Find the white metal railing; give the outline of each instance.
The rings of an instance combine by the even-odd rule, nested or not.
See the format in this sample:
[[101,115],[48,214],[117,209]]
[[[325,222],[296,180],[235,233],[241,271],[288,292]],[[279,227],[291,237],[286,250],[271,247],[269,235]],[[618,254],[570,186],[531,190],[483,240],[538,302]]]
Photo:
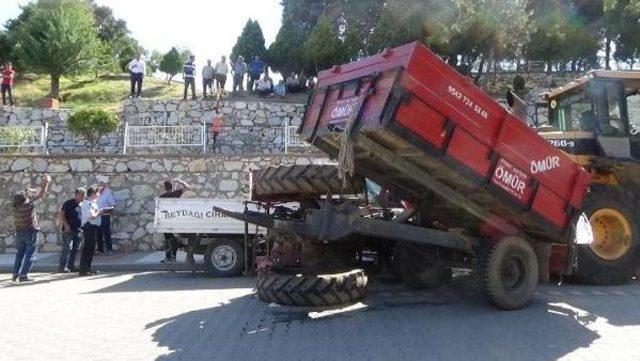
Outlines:
[[127,154],[128,148],[150,148],[173,147],[200,147],[203,153],[206,153],[207,142],[206,135],[206,124],[182,126],[131,126],[125,122],[123,148],[123,154]]
[[46,123],[42,126],[0,126],[0,149],[17,150],[21,148],[40,148],[43,154],[47,152],[48,123]]
[[284,138],[285,154],[288,154],[289,148],[296,147],[309,147],[310,144],[300,139],[298,132],[298,126],[294,126],[284,125]]

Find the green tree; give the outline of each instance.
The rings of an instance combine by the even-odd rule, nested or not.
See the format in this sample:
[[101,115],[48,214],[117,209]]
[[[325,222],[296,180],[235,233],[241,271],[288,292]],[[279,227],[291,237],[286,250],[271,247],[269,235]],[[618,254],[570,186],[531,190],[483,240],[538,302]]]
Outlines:
[[70,0],[38,0],[32,13],[26,21],[18,26],[18,41],[15,49],[27,66],[33,71],[47,74],[51,76],[50,97],[59,98],[60,76],[77,74],[90,69],[99,48],[99,41],[97,37],[97,30],[92,12],[87,3]]
[[90,1],[98,29],[98,38],[109,45],[112,56],[123,72],[127,72],[127,65],[136,55],[144,53],[144,49],[140,46],[137,40],[132,37],[125,21],[121,19],[117,19],[114,15],[112,9],[107,6],[99,6],[92,0]]
[[100,40],[97,51],[96,56],[93,60],[93,64],[92,67],[96,78],[103,74],[109,74],[113,72],[118,71],[119,67],[116,60],[113,56],[113,51],[109,43],[101,41]]
[[173,77],[181,71],[185,60],[179,52],[176,47],[172,47],[170,51],[163,56],[162,60],[159,65],[159,70],[167,74],[168,76],[168,83],[170,83]]
[[153,50],[147,61],[147,71],[150,75],[154,73],[158,70],[160,70],[160,62],[161,64],[163,58],[163,54],[159,51],[157,50]]
[[89,146],[92,153],[95,153],[96,147],[99,142],[104,136],[117,130],[120,125],[120,121],[118,117],[112,113],[96,108],[90,108],[88,109],[83,109],[76,112],[67,120],[67,126],[72,133],[85,139]]
[[[635,61],[640,55],[640,32],[638,28],[640,21],[640,0],[604,0],[604,20],[606,24],[607,35],[611,42],[615,44],[615,52],[612,57],[619,62],[626,62],[633,68]],[[609,64],[605,60],[605,67]]]
[[379,53],[382,49],[394,47],[418,40],[422,40],[422,32],[419,15],[414,12],[409,12],[404,9],[402,4],[398,2],[388,5],[382,13],[372,33],[368,42],[368,54]]
[[11,55],[13,48],[13,47],[9,40],[8,35],[6,31],[0,31],[0,63],[4,63],[6,61],[11,60]]
[[344,62],[346,56],[344,43],[339,38],[333,28],[331,21],[326,17],[322,17],[315,26],[304,45],[303,50],[303,56],[308,70],[314,74],[321,70],[327,69],[336,64]]
[[249,18],[241,34],[238,38],[236,43],[232,49],[231,60],[234,61],[242,54],[248,62],[256,56],[258,56],[264,59],[267,51],[265,47],[265,39],[261,28],[257,20],[254,21]]
[[300,50],[325,9],[325,1],[321,0],[282,0],[283,9],[282,24],[274,42],[269,46],[267,58],[271,68],[284,74],[301,71],[305,64],[303,54]]

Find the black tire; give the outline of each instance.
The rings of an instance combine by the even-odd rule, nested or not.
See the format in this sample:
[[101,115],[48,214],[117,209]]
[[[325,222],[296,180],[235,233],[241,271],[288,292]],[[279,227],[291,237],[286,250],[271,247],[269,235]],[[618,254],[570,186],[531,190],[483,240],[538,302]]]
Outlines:
[[241,243],[234,240],[224,239],[220,239],[218,240],[214,240],[208,244],[204,253],[204,262],[206,271],[211,275],[219,277],[232,277],[241,275],[244,268],[244,249]]
[[582,208],[584,214],[589,218],[597,211],[604,208],[614,209],[623,215],[627,220],[631,229],[631,242],[626,252],[620,257],[614,260],[606,260],[597,255],[588,244],[576,244],[576,263],[575,274],[572,278],[579,282],[591,284],[603,285],[620,284],[630,281],[634,275],[640,259],[640,217],[637,206],[632,195],[619,186],[600,184],[592,184]]
[[406,242],[399,242],[396,246],[396,254],[397,258],[395,261],[397,264],[396,268],[399,270],[403,283],[410,288],[419,290],[428,289],[433,289],[441,286],[452,278],[452,272],[451,268],[446,266],[441,260],[435,259],[435,255],[426,255],[425,250],[421,250],[419,246],[410,244]]
[[355,303],[365,297],[367,284],[367,277],[363,270],[358,269],[342,273],[319,275],[281,274],[270,271],[259,273],[257,279],[257,290],[258,296],[263,302],[292,306],[309,306],[313,307],[324,306],[331,306]]
[[482,249],[477,261],[478,280],[480,288],[489,303],[500,310],[515,310],[523,307],[530,302],[538,282],[539,271],[536,254],[529,243],[519,237],[509,237],[488,245]]
[[338,174],[338,167],[331,165],[308,165],[300,166],[296,165],[262,169],[254,172],[252,176],[253,186],[253,194],[252,196],[254,200],[273,200],[284,201],[289,200],[312,199],[328,193],[337,194],[355,194],[362,191],[363,184],[363,180],[357,177],[348,179],[346,187],[343,187],[343,183]]

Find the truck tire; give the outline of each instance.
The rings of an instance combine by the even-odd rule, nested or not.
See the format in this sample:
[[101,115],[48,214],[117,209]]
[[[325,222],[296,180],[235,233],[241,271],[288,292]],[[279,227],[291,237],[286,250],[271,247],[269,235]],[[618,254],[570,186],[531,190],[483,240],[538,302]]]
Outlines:
[[347,187],[343,187],[343,183],[338,174],[338,168],[333,165],[296,165],[262,169],[254,172],[252,177],[253,183],[253,195],[254,200],[277,200],[281,201],[306,199],[315,198],[328,193],[335,194],[354,194],[362,191],[363,184],[363,180],[356,177],[347,180]]
[[214,240],[207,245],[204,255],[205,270],[211,275],[219,277],[232,277],[241,275],[244,268],[244,248],[240,243],[234,240],[221,239],[219,240]]
[[507,310],[514,310],[522,308],[531,300],[538,282],[539,271],[536,254],[529,243],[518,237],[509,237],[483,247],[477,260],[478,279],[480,288],[489,303],[498,309]]
[[633,278],[640,256],[640,215],[637,210],[638,206],[633,200],[633,196],[619,186],[600,184],[592,184],[590,191],[584,202],[582,210],[589,220],[595,239],[591,244],[576,244],[576,265],[574,279],[584,283],[603,285],[625,283]]
[[452,272],[451,268],[446,266],[442,261],[434,258],[429,260],[427,256],[416,246],[404,242],[400,242],[396,245],[397,251],[396,266],[400,273],[402,280],[407,287],[420,290],[425,289],[433,289],[438,287],[452,279]]
[[324,306],[331,306],[355,303],[365,297],[367,284],[367,277],[363,270],[358,269],[347,272],[334,274],[316,275],[282,274],[269,271],[259,273],[257,279],[257,292],[259,299],[265,302],[291,306],[309,306],[313,307]]

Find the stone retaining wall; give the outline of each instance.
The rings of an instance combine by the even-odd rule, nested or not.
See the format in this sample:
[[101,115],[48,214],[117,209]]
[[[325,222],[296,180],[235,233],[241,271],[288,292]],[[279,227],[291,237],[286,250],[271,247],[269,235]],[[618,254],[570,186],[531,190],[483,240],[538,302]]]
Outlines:
[[[224,115],[225,123],[217,141],[216,152],[222,154],[244,154],[257,153],[276,154],[284,152],[284,125],[299,125],[304,114],[304,105],[280,102],[267,102],[252,100],[231,100],[218,103],[212,100],[188,101],[168,99],[138,99],[123,101],[120,115],[122,122],[132,126],[141,125],[195,125],[210,124],[215,114],[214,108],[219,104],[219,112]],[[58,110],[2,107],[0,111],[0,125],[22,125],[41,126],[48,122],[49,127],[48,148],[50,154],[62,154],[87,152],[88,148],[83,140],[73,136],[66,128],[66,123],[71,111],[63,109]],[[123,144],[123,126],[118,131],[107,136],[99,145],[98,153],[121,153]],[[157,154],[157,152],[175,154],[190,154],[199,153],[203,150],[190,147],[172,148],[140,148],[131,151],[140,154]],[[208,126],[208,152],[213,153],[213,139],[211,131]],[[313,149],[299,149],[304,152],[313,152]]]
[[53,178],[49,194],[37,208],[38,217],[42,233],[38,234],[38,245],[42,251],[56,251],[60,249],[57,227],[57,213],[61,204],[73,196],[73,191],[76,187],[94,184],[98,176],[109,176],[117,203],[112,229],[115,247],[138,250],[163,249],[162,237],[154,235],[153,216],[156,196],[161,193],[162,181],[179,176],[191,185],[194,189],[186,193],[184,197],[207,197],[233,199],[248,198],[249,170],[281,165],[323,163],[327,160],[298,155],[261,155],[206,157],[162,156],[59,156],[0,156],[0,232],[0,253],[13,253],[13,219],[10,201],[13,194],[25,188],[38,186],[44,172],[48,172]]

